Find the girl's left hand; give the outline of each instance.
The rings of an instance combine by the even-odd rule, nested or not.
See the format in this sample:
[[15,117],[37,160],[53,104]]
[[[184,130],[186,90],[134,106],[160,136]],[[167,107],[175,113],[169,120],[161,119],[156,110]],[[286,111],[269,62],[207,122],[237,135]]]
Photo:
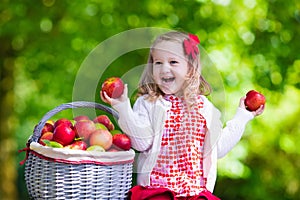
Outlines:
[[[261,115],[263,112],[265,108],[264,104],[263,106],[262,104],[257,110],[253,111],[248,111],[250,112],[255,116]],[[245,103],[244,102],[246,97],[242,97],[240,100],[239,107],[244,108],[242,109],[246,109]]]
[[106,92],[100,92],[100,96],[103,102],[107,103],[113,106],[114,105],[118,104],[127,100],[128,98],[128,88],[126,83],[124,86],[124,90],[122,95],[118,98],[112,98],[107,95]]

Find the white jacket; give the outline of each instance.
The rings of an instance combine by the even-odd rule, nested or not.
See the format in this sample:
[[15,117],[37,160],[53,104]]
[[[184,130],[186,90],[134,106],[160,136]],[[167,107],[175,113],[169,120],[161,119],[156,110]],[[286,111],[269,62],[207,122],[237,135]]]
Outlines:
[[[137,99],[132,110],[129,100],[113,106],[119,113],[119,118],[118,123],[121,129],[130,137],[133,148],[140,152],[136,162],[137,166],[136,171],[138,173],[137,184],[145,186],[150,185],[150,175],[156,161],[160,148],[162,136],[167,110],[171,108],[171,103],[162,98],[162,97],[154,102],[149,102],[142,96]],[[206,120],[208,131],[205,138],[204,147],[204,177],[207,178],[207,183],[206,188],[213,193],[214,186],[216,181],[217,169],[217,159],[226,155],[236,144],[241,138],[248,120],[249,121],[254,117],[252,113],[242,108],[238,108],[236,113],[232,120],[228,121],[224,129],[220,118],[221,116],[220,112],[205,96],[201,96],[204,102],[203,107],[199,110]]]

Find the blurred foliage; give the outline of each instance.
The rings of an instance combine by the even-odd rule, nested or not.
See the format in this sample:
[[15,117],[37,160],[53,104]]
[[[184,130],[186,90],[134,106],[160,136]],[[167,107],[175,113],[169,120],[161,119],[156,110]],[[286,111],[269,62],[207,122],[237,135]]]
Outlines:
[[[285,1],[281,0],[199,0],[195,1],[161,0],[106,1],[102,0],[63,1],[47,0],[34,1],[24,0],[1,0],[0,11],[1,115],[1,133],[0,137],[1,161],[1,176],[0,199],[27,199],[27,193],[23,175],[24,167],[17,164],[26,155],[17,153],[17,150],[23,148],[35,125],[47,111],[63,103],[72,101],[72,91],[77,72],[85,58],[99,43],[121,32],[140,27],[158,27],[179,30],[183,30],[197,34],[201,40],[201,44],[211,58],[222,78],[226,95],[224,119],[229,119],[234,114],[239,98],[251,89],[259,90],[267,97],[266,112],[252,121],[247,126],[243,140],[224,158],[219,161],[219,175],[214,193],[223,199],[268,199],[279,200],[300,198],[300,176],[298,172],[300,165],[300,127],[299,123],[300,107],[300,86],[299,82],[300,66],[300,2],[296,0]],[[146,63],[147,51],[142,49],[121,56],[111,64],[111,68],[104,73],[101,79],[114,75],[120,76],[134,66]],[[98,92],[95,96],[95,101],[100,102]],[[71,115],[64,113],[56,117]],[[124,41],[124,45],[133,41]]]

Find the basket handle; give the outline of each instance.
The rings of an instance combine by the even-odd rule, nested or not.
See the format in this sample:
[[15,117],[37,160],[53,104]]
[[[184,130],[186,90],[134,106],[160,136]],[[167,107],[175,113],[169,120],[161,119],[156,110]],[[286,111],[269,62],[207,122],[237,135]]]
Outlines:
[[28,142],[30,143],[33,142],[37,142],[41,135],[41,132],[47,120],[48,120],[57,113],[63,110],[69,109],[80,108],[93,108],[97,109],[102,110],[110,114],[115,118],[118,119],[118,113],[113,109],[107,106],[93,102],[81,101],[77,101],[75,102],[65,103],[58,106],[46,113],[42,118],[39,123],[35,126],[32,137],[30,138]]

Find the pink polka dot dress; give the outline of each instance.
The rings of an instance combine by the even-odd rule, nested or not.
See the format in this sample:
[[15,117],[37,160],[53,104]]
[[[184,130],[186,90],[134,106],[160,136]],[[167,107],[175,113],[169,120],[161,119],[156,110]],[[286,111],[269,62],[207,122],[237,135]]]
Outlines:
[[206,126],[206,121],[199,111],[204,106],[200,96],[198,97],[196,106],[192,109],[188,110],[187,106],[182,99],[172,95],[169,95],[164,98],[172,103],[172,107],[167,113],[167,118],[165,122],[165,129],[162,138],[161,147],[156,164],[154,167],[150,177],[150,183],[152,187],[161,187],[168,188],[176,193],[176,197],[182,197],[193,196],[198,194],[205,189],[206,181],[203,176],[203,158],[204,140],[207,129]]

